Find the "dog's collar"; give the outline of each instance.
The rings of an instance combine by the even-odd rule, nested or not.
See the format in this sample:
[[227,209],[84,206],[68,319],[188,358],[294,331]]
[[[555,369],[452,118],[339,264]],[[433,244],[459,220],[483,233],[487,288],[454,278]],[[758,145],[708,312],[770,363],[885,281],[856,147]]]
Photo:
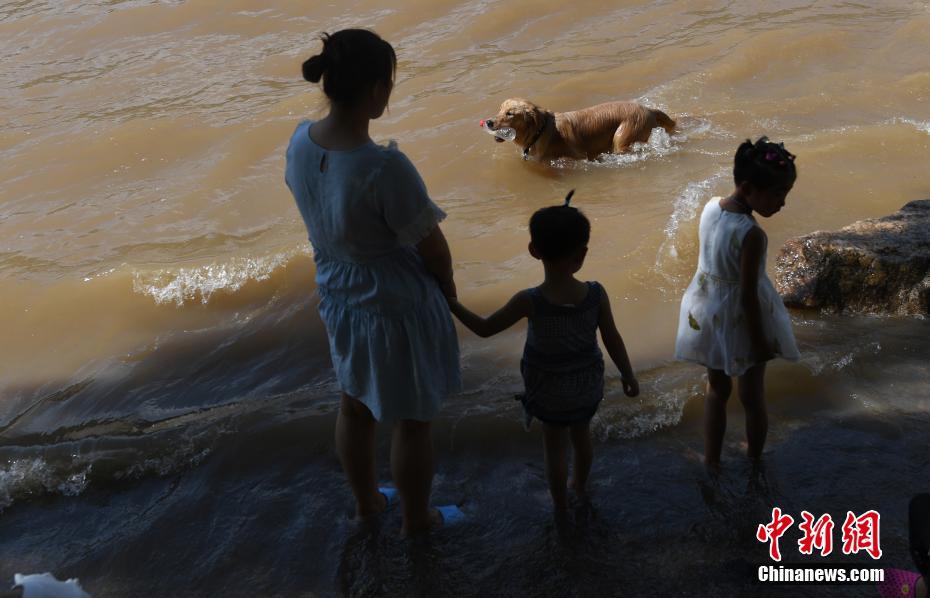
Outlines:
[[544,119],[543,123],[537,131],[532,139],[527,146],[523,149],[523,159],[528,161],[529,152],[533,146],[539,139],[547,125],[549,120],[549,113],[547,112]]

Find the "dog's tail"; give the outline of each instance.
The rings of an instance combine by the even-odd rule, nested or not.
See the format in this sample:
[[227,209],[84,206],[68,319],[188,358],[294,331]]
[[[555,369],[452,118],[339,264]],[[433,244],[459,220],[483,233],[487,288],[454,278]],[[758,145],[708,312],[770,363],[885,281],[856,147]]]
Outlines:
[[661,111],[656,109],[653,109],[658,125],[664,128],[668,133],[672,133],[676,126],[676,121],[669,117],[668,115]]

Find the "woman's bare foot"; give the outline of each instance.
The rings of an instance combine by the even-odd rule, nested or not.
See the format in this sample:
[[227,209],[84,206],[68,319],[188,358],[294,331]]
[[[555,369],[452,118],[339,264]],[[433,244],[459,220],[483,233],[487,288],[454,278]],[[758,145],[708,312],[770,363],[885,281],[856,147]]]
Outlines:
[[704,466],[707,473],[710,477],[715,479],[719,477],[721,473],[721,466],[720,461],[710,461],[705,458],[704,462]]
[[428,517],[428,528],[424,529],[418,529],[412,532],[408,532],[406,524],[402,525],[400,533],[402,538],[407,538],[419,536],[425,534],[435,529],[443,527],[444,521],[443,517],[440,511],[434,507],[430,507]]
[[387,509],[388,503],[388,497],[380,491],[376,491],[376,496],[372,498],[363,505],[360,501],[356,503],[356,513],[355,517],[359,522],[381,514]]
[[573,481],[571,481],[568,488],[572,491],[579,502],[584,503],[590,502],[590,495],[585,485],[580,485]]

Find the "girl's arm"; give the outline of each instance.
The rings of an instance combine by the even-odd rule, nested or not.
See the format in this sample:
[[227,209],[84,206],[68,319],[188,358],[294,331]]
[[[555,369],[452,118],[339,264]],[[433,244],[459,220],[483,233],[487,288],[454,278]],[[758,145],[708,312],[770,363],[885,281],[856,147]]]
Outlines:
[[453,278],[452,259],[448,244],[438,224],[429,234],[416,245],[417,251],[422,258],[426,269],[436,278],[443,293],[447,297],[456,297],[456,289]]
[[762,316],[758,290],[761,261],[764,254],[766,243],[765,233],[758,227],[754,227],[746,233],[742,244],[740,280],[741,304],[745,315],[751,344],[753,358],[757,361],[766,361],[773,358],[774,354],[769,343],[766,339],[762,323]]
[[621,374],[621,379],[625,394],[630,397],[636,397],[639,393],[639,386],[631,365],[624,343],[616,327],[606,290],[601,286],[602,293],[598,325],[601,336],[608,353]]
[[485,338],[498,333],[510,327],[522,318],[531,316],[533,307],[532,300],[527,291],[520,291],[511,298],[506,305],[487,318],[483,318],[470,311],[454,298],[450,299],[449,303],[451,311],[466,327],[479,336]]

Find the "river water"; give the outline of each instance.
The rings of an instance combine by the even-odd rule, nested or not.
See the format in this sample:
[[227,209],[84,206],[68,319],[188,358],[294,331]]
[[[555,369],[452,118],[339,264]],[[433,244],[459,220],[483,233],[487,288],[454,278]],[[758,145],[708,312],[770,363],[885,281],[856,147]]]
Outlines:
[[[117,1],[22,1],[0,3],[0,307],[0,583],[20,571],[79,578],[93,595],[491,594],[496,595],[741,595],[767,552],[754,533],[776,505],[794,514],[882,511],[883,566],[906,567],[906,500],[930,479],[929,323],[922,319],[792,313],[802,360],[771,365],[767,388],[771,425],[764,477],[752,476],[743,460],[742,409],[733,400],[721,479],[714,484],[700,470],[702,371],[672,359],[679,302],[697,260],[697,215],[707,199],[731,191],[732,155],[740,140],[765,134],[797,153],[798,181],[781,213],[762,223],[769,237],[771,277],[778,248],[790,237],[891,213],[910,200],[930,197],[930,3],[912,1],[600,2],[406,0],[387,7],[374,2]],[[526,252],[528,215],[576,188],[574,203],[592,220],[592,241],[582,277],[604,283],[642,386],[638,399],[624,398],[615,369],[608,365],[608,395],[595,421],[594,509],[578,511],[569,530],[553,525],[542,468],[541,431],[523,432],[516,402],[524,326],[484,341],[459,329],[466,391],[448,401],[436,425],[436,501],[460,503],[471,521],[414,548],[396,538],[396,512],[377,530],[355,528],[344,516],[351,502],[331,447],[337,392],[316,307],[311,251],[283,177],[284,148],[297,122],[326,114],[321,92],[300,78],[300,62],[319,49],[318,34],[350,26],[372,27],[395,46],[400,64],[389,112],[371,126],[376,141],[398,140],[444,211],[461,300],[484,314],[541,279],[541,266]],[[657,134],[630,155],[544,165],[522,161],[516,145],[495,143],[476,126],[509,97],[525,97],[556,112],[627,98],[660,108],[679,121],[676,134]],[[758,594],[871,595],[874,587],[754,588]],[[788,546],[789,561],[822,563]],[[868,557],[833,555],[826,561],[870,563]],[[387,477],[387,433],[379,456]]]

